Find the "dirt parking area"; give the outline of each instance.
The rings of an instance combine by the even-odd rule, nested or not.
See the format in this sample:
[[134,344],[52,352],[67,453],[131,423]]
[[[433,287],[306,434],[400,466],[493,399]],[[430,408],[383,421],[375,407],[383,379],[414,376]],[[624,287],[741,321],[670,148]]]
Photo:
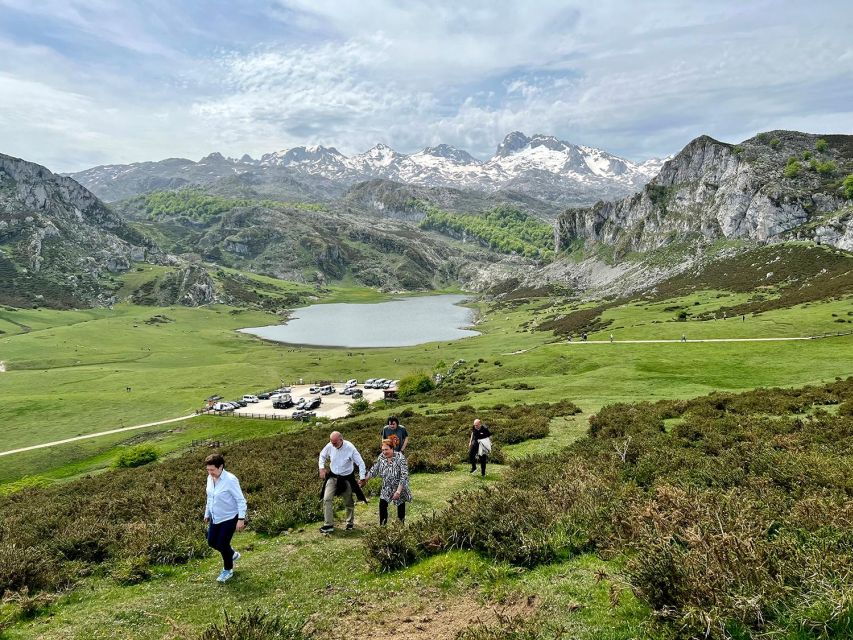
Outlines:
[[[298,402],[299,398],[308,398],[321,397],[321,405],[317,408],[311,410],[316,413],[317,417],[338,418],[346,417],[348,413],[348,407],[354,400],[352,396],[339,394],[344,387],[344,382],[332,383],[336,391],[330,395],[310,394],[310,385],[298,385],[291,387],[291,395],[294,402]],[[273,400],[261,400],[257,403],[253,403],[234,411],[235,415],[251,416],[252,414],[259,415],[275,415],[291,417],[296,409],[292,407],[288,409],[275,409],[272,405]],[[363,391],[365,400],[372,402],[384,398],[384,390],[370,389],[364,389],[362,385],[358,385],[357,388]]]

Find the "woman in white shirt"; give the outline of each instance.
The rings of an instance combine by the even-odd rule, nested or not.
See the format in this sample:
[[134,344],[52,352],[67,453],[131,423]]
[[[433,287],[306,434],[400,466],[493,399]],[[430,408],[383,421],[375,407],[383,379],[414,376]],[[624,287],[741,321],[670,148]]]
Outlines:
[[218,582],[227,582],[233,575],[233,564],[241,555],[231,548],[231,540],[235,531],[243,531],[245,524],[247,505],[237,477],[224,469],[225,460],[221,454],[212,454],[205,459],[207,474],[207,499],[204,520],[208,525],[207,540],[210,547],[220,552],[223,558],[224,568],[217,578]]

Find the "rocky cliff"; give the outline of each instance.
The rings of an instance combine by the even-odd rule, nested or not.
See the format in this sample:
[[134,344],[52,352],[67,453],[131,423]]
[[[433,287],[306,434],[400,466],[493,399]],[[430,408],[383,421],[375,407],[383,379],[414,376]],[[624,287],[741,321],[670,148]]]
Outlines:
[[0,153],[0,302],[17,306],[39,305],[63,307],[108,303],[111,297],[110,275],[128,270],[133,261],[163,260],[164,256],[151,242],[135,231],[87,190],[72,179],[54,174],[42,166]]
[[732,146],[704,135],[694,140],[663,166],[658,175],[638,193],[614,202],[599,202],[592,207],[569,209],[556,220],[555,241],[557,250],[577,245],[578,241],[614,246],[617,258],[632,251],[646,251],[662,247],[676,240],[695,239],[744,239],[763,243],[791,239],[812,239],[853,251],[853,205],[842,185],[843,178],[853,172],[853,135],[816,135],[787,131],[771,131]]

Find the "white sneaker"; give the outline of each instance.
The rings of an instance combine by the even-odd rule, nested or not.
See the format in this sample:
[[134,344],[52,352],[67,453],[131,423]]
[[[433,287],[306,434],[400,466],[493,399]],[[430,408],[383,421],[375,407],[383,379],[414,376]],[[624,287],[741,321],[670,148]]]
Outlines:
[[217,582],[223,583],[229,580],[233,577],[233,570],[224,570],[224,568],[217,578]]
[[235,550],[232,559],[233,563],[234,562],[238,561],[241,557],[241,554],[238,552],[236,551]]

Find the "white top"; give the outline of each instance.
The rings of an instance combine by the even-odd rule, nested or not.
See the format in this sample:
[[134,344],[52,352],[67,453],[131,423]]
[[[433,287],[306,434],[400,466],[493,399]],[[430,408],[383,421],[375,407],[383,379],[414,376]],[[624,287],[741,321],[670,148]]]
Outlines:
[[333,474],[345,476],[352,473],[355,463],[359,468],[359,478],[364,480],[365,474],[365,464],[359,452],[351,442],[344,440],[340,448],[336,448],[329,442],[322,450],[319,457],[319,468],[323,469],[327,461],[330,461],[330,468]]
[[207,499],[205,513],[205,518],[209,518],[215,524],[237,517],[246,518],[247,504],[238,480],[235,475],[223,469],[218,481],[214,483],[213,477],[207,476]]

